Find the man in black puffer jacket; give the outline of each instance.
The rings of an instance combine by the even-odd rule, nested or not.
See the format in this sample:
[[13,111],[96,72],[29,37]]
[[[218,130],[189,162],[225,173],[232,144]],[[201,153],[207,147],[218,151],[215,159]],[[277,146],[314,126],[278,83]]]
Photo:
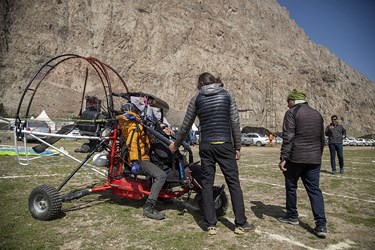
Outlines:
[[230,192],[235,218],[235,234],[243,234],[247,231],[251,231],[255,229],[253,225],[248,223],[246,218],[242,190],[240,186],[237,161],[240,157],[241,140],[239,116],[235,99],[231,94],[223,88],[223,83],[219,80],[209,73],[202,73],[198,79],[198,88],[199,92],[191,99],[181,128],[175,142],[170,145],[171,151],[175,151],[182,143],[184,139],[188,134],[197,115],[200,122],[200,135],[199,152],[202,164],[201,168],[203,189],[202,188],[203,209],[209,235],[215,235],[217,221],[213,198],[213,189],[216,165],[218,163],[224,176]]
[[320,113],[307,104],[305,94],[294,89],[288,96],[288,104],[289,110],[285,113],[283,125],[283,142],[281,148],[279,167],[285,176],[286,198],[286,216],[278,219],[282,222],[297,225],[299,224],[297,206],[297,183],[299,178],[301,178],[309,197],[316,226],[314,231],[318,237],[325,238],[327,234],[323,195],[319,185],[320,170],[323,150],[325,142],[323,119]]

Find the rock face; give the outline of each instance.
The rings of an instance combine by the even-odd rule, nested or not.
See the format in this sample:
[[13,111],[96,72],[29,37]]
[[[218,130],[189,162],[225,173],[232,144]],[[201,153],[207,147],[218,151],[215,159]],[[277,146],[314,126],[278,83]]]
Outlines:
[[[350,135],[361,135],[375,132],[375,84],[343,62],[326,48],[312,42],[290,17],[286,9],[281,7],[275,0],[192,0],[188,1],[172,0],[125,0],[102,1],[96,0],[47,0],[33,1],[21,0],[15,1],[5,0],[0,2],[0,97],[6,113],[11,115],[15,113],[23,88],[39,67],[49,59],[61,54],[72,53],[83,56],[90,55],[110,65],[126,80],[128,88],[132,91],[143,91],[154,94],[168,102],[172,108],[167,116],[175,125],[179,125],[191,96],[195,93],[197,77],[201,72],[210,72],[222,79],[227,89],[235,94],[240,112],[242,125],[263,126],[273,131],[280,131],[284,113],[287,109],[286,96],[291,89],[297,88],[307,93],[309,104],[321,112],[327,123],[332,114],[338,114]],[[68,101],[64,108],[70,107]]]

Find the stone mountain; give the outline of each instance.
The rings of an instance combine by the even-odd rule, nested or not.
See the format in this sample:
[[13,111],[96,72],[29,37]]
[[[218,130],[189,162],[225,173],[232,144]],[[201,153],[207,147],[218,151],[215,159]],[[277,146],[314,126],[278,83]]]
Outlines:
[[[284,113],[287,109],[286,96],[291,89],[297,88],[307,93],[309,104],[320,111],[327,123],[332,114],[338,114],[350,135],[360,135],[374,133],[375,111],[375,83],[369,80],[338,58],[326,48],[311,41],[290,17],[288,11],[273,0],[164,0],[116,0],[110,1],[88,0],[44,0],[36,1],[20,0],[16,1],[4,0],[0,4],[0,43],[1,47],[0,62],[0,98],[4,113],[14,114],[24,86],[39,67],[49,59],[61,54],[70,53],[93,56],[115,68],[126,81],[130,90],[151,93],[167,101],[172,108],[167,116],[174,125],[179,125],[191,97],[196,91],[197,74],[207,71],[221,77],[227,89],[235,94],[240,112],[242,125],[262,126],[274,131],[280,131]],[[62,82],[65,74],[60,74]],[[51,97],[56,89],[51,89]]]

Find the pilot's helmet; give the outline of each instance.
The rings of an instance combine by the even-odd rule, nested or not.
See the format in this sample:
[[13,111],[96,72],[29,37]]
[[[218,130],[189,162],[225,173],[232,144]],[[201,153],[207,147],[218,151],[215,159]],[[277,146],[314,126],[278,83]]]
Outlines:
[[125,113],[126,112],[132,112],[139,115],[141,114],[141,111],[132,103],[129,102],[124,104],[121,107],[121,111]]

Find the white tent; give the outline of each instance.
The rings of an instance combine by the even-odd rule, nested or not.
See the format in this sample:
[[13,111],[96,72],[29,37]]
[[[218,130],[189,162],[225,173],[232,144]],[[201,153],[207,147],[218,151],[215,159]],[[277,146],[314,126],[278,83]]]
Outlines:
[[45,121],[50,127],[52,131],[55,131],[56,127],[55,123],[51,120],[45,111],[44,109],[35,119],[38,120]]

